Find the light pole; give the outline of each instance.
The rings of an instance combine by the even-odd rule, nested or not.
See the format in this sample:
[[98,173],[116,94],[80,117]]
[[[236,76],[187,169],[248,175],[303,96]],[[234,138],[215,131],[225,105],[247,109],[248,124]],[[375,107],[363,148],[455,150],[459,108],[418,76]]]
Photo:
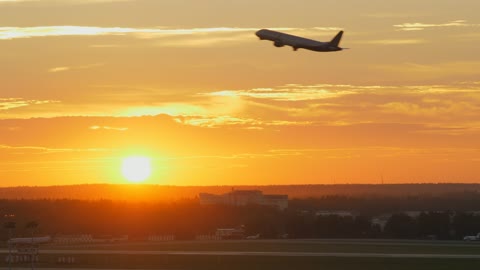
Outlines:
[[12,221],[8,222],[7,221],[4,225],[4,228],[8,229],[9,233],[9,239],[7,242],[7,244],[9,249],[8,262],[8,266],[10,270],[12,269],[11,266],[12,261],[13,259],[12,255],[10,239],[12,239],[12,235],[13,231],[16,227],[16,223]]
[[34,238],[34,233],[39,224],[35,221],[31,221],[26,224],[26,228],[31,231],[31,246],[30,250],[31,260],[31,269],[34,270],[35,249]]

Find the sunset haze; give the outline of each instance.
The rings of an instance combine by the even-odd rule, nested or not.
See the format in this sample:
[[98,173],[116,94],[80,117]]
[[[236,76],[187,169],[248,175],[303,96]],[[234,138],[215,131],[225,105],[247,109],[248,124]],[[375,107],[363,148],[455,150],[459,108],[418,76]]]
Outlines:
[[[148,175],[143,183],[163,185],[250,185],[384,183],[480,183],[480,32],[479,1],[475,0],[307,1],[135,0],[0,0],[0,186],[38,186],[95,183],[125,184],[129,182],[122,174],[122,161],[130,157],[142,156],[149,160]],[[260,29],[270,29],[326,42],[341,30],[345,31],[341,45],[349,50],[325,53],[274,47],[271,42],[261,42],[254,34]]]

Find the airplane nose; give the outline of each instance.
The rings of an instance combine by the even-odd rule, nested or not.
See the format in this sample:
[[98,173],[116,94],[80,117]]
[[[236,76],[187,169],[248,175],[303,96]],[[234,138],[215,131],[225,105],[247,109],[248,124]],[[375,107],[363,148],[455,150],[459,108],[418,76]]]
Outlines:
[[262,29],[258,31],[254,34],[261,40],[265,39],[263,37],[263,33],[266,32]]

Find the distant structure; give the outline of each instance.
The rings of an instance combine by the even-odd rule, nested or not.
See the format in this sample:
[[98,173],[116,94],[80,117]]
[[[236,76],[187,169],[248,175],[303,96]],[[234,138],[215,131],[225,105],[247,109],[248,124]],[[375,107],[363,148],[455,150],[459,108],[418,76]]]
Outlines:
[[256,190],[233,190],[230,192],[225,194],[219,195],[204,193],[199,194],[200,203],[204,205],[222,204],[227,205],[240,206],[244,206],[250,204],[262,205],[275,207],[280,210],[284,210],[288,208],[288,195],[264,195],[262,191]]
[[175,235],[150,235],[147,237],[147,241],[152,242],[157,242],[174,241],[175,239]]
[[128,235],[123,235],[119,237],[105,236],[101,236],[96,238],[95,239],[93,235],[89,234],[80,234],[78,235],[58,235],[53,238],[53,243],[56,244],[75,244],[98,243],[107,243],[122,242],[126,242],[130,239]]
[[331,216],[348,217],[355,217],[356,215],[349,211],[318,211],[314,214],[317,216]]
[[245,237],[245,228],[242,226],[235,228],[218,228],[216,231],[215,236],[219,237],[221,239],[244,239]]
[[79,244],[90,243],[94,243],[94,239],[92,235],[90,234],[80,234],[78,235],[58,235],[53,238],[53,243],[56,244]]

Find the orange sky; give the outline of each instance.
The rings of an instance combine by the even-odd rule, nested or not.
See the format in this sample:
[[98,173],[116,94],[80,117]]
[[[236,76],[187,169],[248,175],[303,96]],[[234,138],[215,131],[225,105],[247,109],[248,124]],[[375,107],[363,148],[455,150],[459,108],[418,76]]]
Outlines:
[[[121,159],[133,155],[152,157],[153,175],[147,183],[175,185],[286,184],[317,183],[379,183],[382,178],[388,183],[415,182],[480,182],[480,38],[479,1],[475,0],[307,1],[266,0],[260,1],[180,0],[0,0],[0,186],[77,184],[82,183],[124,183],[120,170]],[[336,53],[294,52],[289,48],[274,48],[270,42],[258,40],[254,33],[259,28],[269,28],[320,40],[329,40],[341,29],[346,30],[341,46],[352,49]]]

